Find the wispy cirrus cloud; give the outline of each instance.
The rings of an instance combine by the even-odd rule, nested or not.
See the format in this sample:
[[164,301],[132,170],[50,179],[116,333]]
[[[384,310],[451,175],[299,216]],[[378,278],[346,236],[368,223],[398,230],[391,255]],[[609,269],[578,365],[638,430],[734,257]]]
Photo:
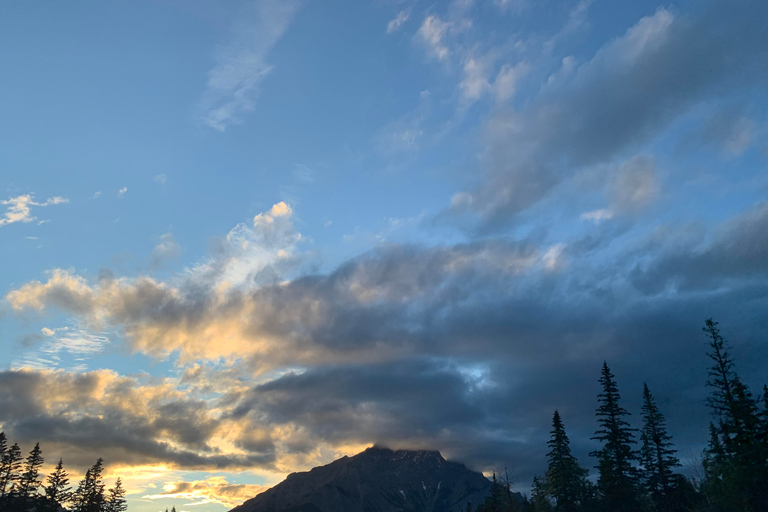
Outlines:
[[402,26],[410,17],[410,9],[400,11],[392,20],[388,22],[386,33],[390,34],[398,31]]
[[68,203],[68,199],[58,196],[52,197],[41,203],[35,202],[33,194],[23,194],[9,199],[0,201],[0,204],[7,206],[6,210],[0,219],[0,227],[18,222],[27,223],[32,222],[38,219],[32,213],[32,207],[35,206],[43,207],[53,205]]
[[232,27],[230,40],[217,49],[215,66],[209,71],[205,90],[199,104],[199,117],[202,124],[221,132],[225,131],[228,126],[241,122],[242,115],[253,110],[261,82],[272,71],[272,65],[267,62],[267,57],[274,46],[287,30],[299,7],[299,2],[294,0],[279,1],[275,0],[260,0],[249,5]]

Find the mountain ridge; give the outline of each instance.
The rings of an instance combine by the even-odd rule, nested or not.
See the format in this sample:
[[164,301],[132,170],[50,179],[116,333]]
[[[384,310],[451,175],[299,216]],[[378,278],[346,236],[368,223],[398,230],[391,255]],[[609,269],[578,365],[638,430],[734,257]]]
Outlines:
[[488,494],[492,484],[486,477],[458,462],[446,461],[438,451],[426,450],[394,450],[380,446],[373,446],[352,457],[345,456],[325,465],[316,467],[308,471],[289,474],[284,481],[248,500],[230,512],[457,512],[465,509],[468,502],[475,508]]

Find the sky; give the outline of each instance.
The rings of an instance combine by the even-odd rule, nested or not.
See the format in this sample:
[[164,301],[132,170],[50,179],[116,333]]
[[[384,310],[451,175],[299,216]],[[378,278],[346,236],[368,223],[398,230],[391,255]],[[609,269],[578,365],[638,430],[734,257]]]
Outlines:
[[109,484],[119,475],[128,487],[130,511],[223,512],[296,471],[306,470],[373,445],[433,449],[485,473],[505,464],[516,468],[522,491],[544,469],[552,412],[558,408],[581,464],[592,468],[599,372],[604,360],[613,369],[632,424],[639,426],[643,381],[655,395],[688,473],[693,473],[707,437],[705,318],[718,320],[743,378],[757,394],[764,384],[768,344],[768,3],[760,0],[726,1],[390,0],[143,0],[134,2],[3,2],[0,8],[0,427],[27,452],[38,441],[50,466],[62,456],[74,482],[99,457],[104,457]]

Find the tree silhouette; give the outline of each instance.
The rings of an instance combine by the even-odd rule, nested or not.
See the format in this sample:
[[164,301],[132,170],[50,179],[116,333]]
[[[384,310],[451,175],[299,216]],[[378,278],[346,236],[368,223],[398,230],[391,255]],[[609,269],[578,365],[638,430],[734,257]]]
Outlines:
[[578,510],[584,490],[584,480],[588,473],[586,469],[582,468],[575,457],[571,453],[569,440],[559,413],[556,409],[553,416],[553,428],[548,444],[550,451],[547,455],[549,462],[546,481],[546,487],[550,496],[556,500],[557,510],[570,512]]
[[74,508],[75,512],[101,512],[105,502],[104,489],[104,485],[102,480],[103,464],[103,459],[99,458],[95,464],[87,471],[84,478],[79,484],[77,489],[74,494]]
[[[126,496],[126,491],[122,486],[122,482],[120,478],[115,481],[115,486],[108,491],[104,511],[107,512],[125,512],[127,508],[125,496]],[[175,506],[172,511],[175,512]]]
[[768,440],[763,434],[767,427],[758,410],[757,402],[734,369],[734,363],[728,351],[727,343],[720,333],[717,322],[707,319],[703,330],[709,339],[710,350],[707,354],[713,364],[708,370],[708,386],[712,388],[707,402],[717,422],[710,427],[710,441],[703,461],[705,476],[702,486],[708,500],[717,510],[730,511],[768,511]]
[[47,478],[47,483],[44,489],[44,494],[46,498],[49,510],[54,511],[58,509],[59,505],[68,502],[72,495],[67,473],[63,468],[63,461],[61,457],[55,469]]
[[18,495],[24,498],[35,495],[42,482],[41,480],[40,469],[44,461],[39,443],[36,443],[34,447],[30,452],[25,464],[24,471],[20,477],[18,489]]
[[643,470],[642,474],[644,487],[650,494],[653,502],[658,510],[673,510],[673,485],[676,480],[673,469],[680,466],[679,460],[673,455],[677,452],[673,447],[672,439],[666,430],[666,420],[659,410],[647,385],[644,382],[643,391],[643,404],[642,408],[643,424],[641,435],[642,446],[640,452],[640,462]]
[[6,450],[0,463],[0,498],[15,492],[15,488],[19,478],[19,471],[21,468],[22,460],[21,450],[16,442],[11,447]]
[[538,476],[534,476],[531,491],[531,495],[530,506],[533,512],[549,512],[553,510],[553,507],[549,497],[549,494],[547,490],[547,485],[546,478],[541,478]]
[[633,463],[637,457],[632,448],[634,442],[634,430],[623,418],[631,414],[619,405],[620,397],[615,378],[605,361],[599,381],[604,388],[598,396],[599,406],[596,413],[600,427],[592,438],[604,443],[603,449],[590,453],[598,458],[599,481],[598,486],[606,508],[613,512],[634,512],[639,509],[637,488],[638,478]]

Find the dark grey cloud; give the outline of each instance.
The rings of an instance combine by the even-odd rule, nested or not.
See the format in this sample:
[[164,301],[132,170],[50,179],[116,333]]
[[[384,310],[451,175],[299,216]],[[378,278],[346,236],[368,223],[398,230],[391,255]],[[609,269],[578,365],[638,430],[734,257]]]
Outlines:
[[638,263],[632,270],[630,275],[632,283],[639,289],[648,294],[659,293],[671,286],[683,291],[710,289],[724,284],[730,280],[753,279],[764,284],[768,278],[768,202],[761,202],[720,226],[712,240],[704,244],[694,242],[681,245],[675,244],[647,263]]
[[662,8],[641,20],[622,36],[599,49],[592,59],[568,73],[557,75],[528,106],[520,110],[500,112],[489,121],[486,132],[487,152],[482,164],[485,170],[484,182],[476,191],[455,196],[453,212],[472,211],[481,215],[483,229],[492,228],[535,204],[581,168],[629,157],[700,101],[717,101],[723,96],[733,96],[755,87],[764,87],[768,73],[762,63],[768,60],[768,23],[768,6],[760,0],[735,3],[709,1],[697,5],[695,13],[685,14]]

